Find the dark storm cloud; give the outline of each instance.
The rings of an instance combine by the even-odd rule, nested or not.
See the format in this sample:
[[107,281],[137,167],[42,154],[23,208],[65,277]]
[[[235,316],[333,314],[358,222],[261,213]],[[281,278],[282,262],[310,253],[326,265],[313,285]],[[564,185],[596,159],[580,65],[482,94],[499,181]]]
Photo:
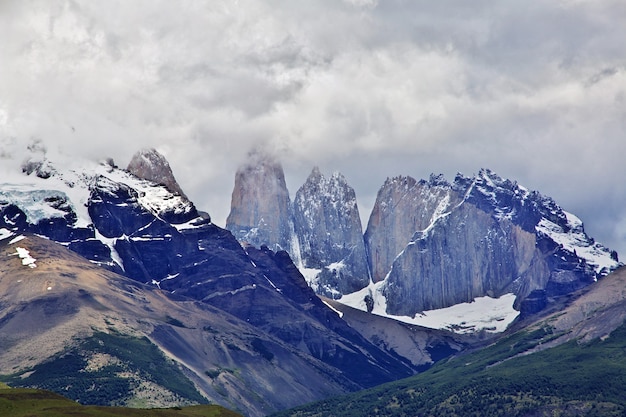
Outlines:
[[555,198],[565,209],[580,215],[592,236],[626,253],[626,192],[622,182],[626,169],[621,160],[626,152],[626,6],[619,0],[543,2],[355,0],[281,1],[123,1],[36,0],[0,2],[0,141],[3,165],[15,160],[23,143],[40,137],[49,149],[93,157],[112,156],[122,166],[139,147],[153,146],[165,153],[186,193],[222,225],[228,212],[234,172],[253,146],[264,148],[281,155],[292,195],[315,164],[325,171],[342,170],[356,190],[365,217],[385,177],[403,174],[421,178],[441,172],[451,179],[458,170],[470,176],[483,166]]

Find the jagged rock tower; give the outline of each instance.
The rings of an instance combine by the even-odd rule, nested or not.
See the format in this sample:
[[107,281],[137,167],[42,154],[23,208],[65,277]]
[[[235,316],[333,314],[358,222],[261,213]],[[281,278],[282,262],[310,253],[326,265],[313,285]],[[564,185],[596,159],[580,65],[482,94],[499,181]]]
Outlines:
[[458,174],[451,184],[441,176],[431,175],[429,181],[400,176],[387,180],[379,191],[363,238],[355,194],[342,175],[337,173],[326,179],[315,167],[290,206],[282,166],[271,158],[254,155],[251,161],[238,170],[227,227],[241,241],[257,246],[265,244],[273,248],[288,250],[310,285],[319,294],[337,299],[369,286],[370,300],[385,306],[389,315],[411,316],[426,310],[439,309],[486,296],[497,297],[511,292],[516,295],[515,307],[525,314],[539,311],[557,298],[587,285],[619,266],[616,255],[587,236],[579,219],[561,209],[552,199],[530,191],[485,169],[472,178]]
[[241,242],[258,247],[265,245],[274,251],[281,250],[290,250],[293,231],[291,216],[291,204],[281,164],[275,160],[272,156],[258,152],[250,154],[248,162],[239,168],[236,174],[234,187],[231,202],[231,210],[226,222],[226,228]]
[[452,199],[456,198],[441,176],[431,176],[430,182],[416,180],[408,176],[400,176],[387,179],[379,191],[364,236],[368,261],[374,283],[383,280],[389,271],[395,258],[401,253],[416,231],[426,229],[430,223],[433,215]]
[[317,293],[333,298],[362,289],[369,284],[369,275],[365,252],[361,223],[354,189],[348,185],[346,179],[339,173],[335,173],[328,179],[324,177],[316,166],[296,194],[293,205],[293,215],[295,232],[299,243],[301,260],[304,267],[320,271],[316,277],[311,277],[311,285]]
[[490,170],[482,170],[475,177],[465,177],[459,174],[451,185],[440,176],[418,182],[409,177],[400,177],[388,180],[380,191],[365,234],[365,241],[374,280],[385,280],[380,287],[390,314],[411,316],[422,311],[447,307],[483,296],[497,297],[505,293],[516,293],[516,307],[524,313],[541,310],[554,298],[567,294],[588,284],[618,266],[617,256],[585,234],[581,221],[573,215],[564,211],[551,199],[536,192],[531,192],[514,182],[500,178]]

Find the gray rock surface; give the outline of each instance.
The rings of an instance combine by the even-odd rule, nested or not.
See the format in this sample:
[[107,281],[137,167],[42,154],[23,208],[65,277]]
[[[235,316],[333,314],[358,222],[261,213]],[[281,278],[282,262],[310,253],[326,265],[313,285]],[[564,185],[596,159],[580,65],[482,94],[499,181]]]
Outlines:
[[432,221],[436,211],[457,203],[459,197],[440,176],[432,176],[429,182],[423,180],[418,182],[414,178],[407,176],[400,176],[387,179],[379,191],[372,211],[364,237],[370,270],[374,283],[383,280],[389,271],[394,260],[411,239],[416,230],[425,230]]
[[617,255],[588,237],[580,220],[557,205],[553,200],[484,169],[474,176],[466,177],[460,174],[450,183],[439,174],[420,181],[404,176],[387,179],[379,191],[363,239],[355,193],[340,173],[326,179],[316,167],[290,203],[281,166],[274,159],[257,156],[237,172],[231,212],[227,226],[240,242],[287,249],[317,294],[336,299],[366,287],[370,281],[377,283],[384,281],[369,301],[371,305],[384,303],[388,314],[410,316],[427,310],[443,308],[484,296],[497,297],[507,293],[516,294],[515,308],[526,316],[543,309],[556,299],[584,287],[619,266]]
[[313,285],[316,292],[332,298],[364,288],[369,282],[369,275],[361,224],[356,198],[354,190],[340,173],[335,173],[329,178],[324,177],[316,166],[296,194],[293,205],[294,229],[299,243],[301,260],[304,267],[322,270]]
[[175,178],[168,162],[165,157],[153,148],[149,148],[141,150],[134,154],[127,168],[128,171],[137,177],[151,181],[165,186],[168,190],[181,196],[187,198]]
[[386,292],[388,311],[398,315],[413,315],[419,311],[443,308],[487,295],[494,297],[513,291],[514,280],[528,272],[535,254],[535,236],[508,221],[498,222],[489,214],[469,204],[463,204],[439,221],[430,231],[418,232],[394,262],[387,278]]
[[250,155],[249,161],[237,170],[231,202],[231,210],[226,222],[226,228],[241,242],[258,247],[265,245],[274,250],[290,250],[292,237],[291,204],[282,167],[273,157],[260,153],[255,153]]
[[[483,296],[497,297],[505,293],[517,294],[516,307],[527,315],[545,307],[550,301],[586,286],[619,265],[615,256],[607,249],[586,235],[579,219],[563,210],[551,199],[527,190],[516,183],[501,178],[489,170],[482,170],[472,178],[458,175],[452,185],[437,177],[431,177],[430,181],[415,182],[408,178],[396,178],[386,182],[378,196],[366,234],[366,243],[375,279],[386,279],[382,290],[389,314],[411,316],[422,311],[447,307]],[[411,227],[416,230],[408,240],[406,236]],[[528,305],[524,306],[524,300],[531,294]]]

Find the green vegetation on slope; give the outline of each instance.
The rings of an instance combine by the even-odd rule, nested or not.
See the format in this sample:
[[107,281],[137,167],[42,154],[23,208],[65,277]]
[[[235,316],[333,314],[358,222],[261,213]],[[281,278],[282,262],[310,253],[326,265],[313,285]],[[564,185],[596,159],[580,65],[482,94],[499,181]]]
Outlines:
[[17,388],[13,389],[0,389],[0,416],[27,417],[33,416],[42,417],[63,417],[70,416],[93,417],[198,417],[236,417],[240,415],[222,407],[213,405],[201,405],[181,408],[159,409],[136,409],[117,407],[85,406],[81,405],[52,392],[32,389]]
[[626,325],[614,330],[609,338],[582,344],[573,341],[548,350],[509,359],[555,337],[549,328],[519,332],[477,352],[436,365],[428,371],[414,377],[350,395],[336,398],[276,414],[276,416],[323,416],[327,417],[368,416],[576,416],[620,416],[626,414]]
[[[104,405],[115,405],[124,404],[142,381],[149,381],[166,389],[188,402],[207,403],[206,399],[200,395],[193,385],[182,373],[176,364],[166,358],[159,349],[146,338],[139,338],[127,336],[117,333],[97,333],[79,344],[46,362],[37,365],[26,374],[5,376],[1,379],[15,387],[33,387],[53,391],[83,404]],[[94,363],[94,357],[105,358]]]

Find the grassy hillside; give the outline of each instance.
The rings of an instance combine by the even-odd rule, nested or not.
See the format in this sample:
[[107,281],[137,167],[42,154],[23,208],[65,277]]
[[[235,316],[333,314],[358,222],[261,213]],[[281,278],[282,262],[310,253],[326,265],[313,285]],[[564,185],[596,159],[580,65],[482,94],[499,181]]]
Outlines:
[[56,356],[48,361],[37,365],[25,374],[0,376],[5,382],[14,387],[34,387],[56,392],[83,404],[105,405],[146,406],[134,398],[140,390],[154,392],[153,396],[171,396],[179,399],[178,403],[188,404],[193,403],[207,403],[206,399],[200,395],[193,385],[172,361],[167,360],[158,348],[146,338],[137,338],[115,333],[108,334],[100,332],[82,341],[76,346]]
[[438,364],[428,371],[414,377],[350,395],[336,398],[276,414],[282,416],[433,416],[619,416],[626,414],[626,326],[622,325],[607,338],[584,344],[572,341],[554,348],[528,355],[519,355],[558,336],[547,327],[530,332],[522,331],[478,352]]
[[14,388],[16,389],[0,389],[0,416],[27,417],[33,416],[42,417],[61,417],[70,416],[93,417],[116,417],[121,416],[132,417],[236,417],[241,415],[218,406],[210,405],[204,405],[181,408],[163,409],[136,409],[117,407],[83,406],[52,392],[32,389]]

